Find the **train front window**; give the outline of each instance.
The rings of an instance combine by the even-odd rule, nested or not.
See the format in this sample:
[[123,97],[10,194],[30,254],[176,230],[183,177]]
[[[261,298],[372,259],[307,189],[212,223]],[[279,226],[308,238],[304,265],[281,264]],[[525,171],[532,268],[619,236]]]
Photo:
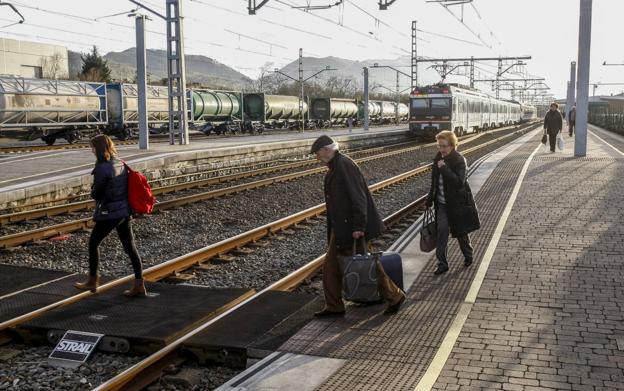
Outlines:
[[428,109],[430,106],[430,99],[426,98],[414,98],[416,99],[412,99],[412,106],[411,104],[412,109]]
[[451,99],[447,98],[411,98],[411,108],[412,116],[450,116],[451,112]]

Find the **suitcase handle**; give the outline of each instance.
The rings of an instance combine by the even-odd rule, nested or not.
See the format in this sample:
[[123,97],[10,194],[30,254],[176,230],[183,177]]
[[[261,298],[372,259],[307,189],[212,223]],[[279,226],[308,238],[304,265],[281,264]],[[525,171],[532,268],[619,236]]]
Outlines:
[[361,242],[363,251],[363,255],[367,254],[368,250],[367,247],[367,243],[364,237],[360,237],[359,239],[354,239],[353,242],[352,250],[352,254],[354,257],[357,253],[356,250],[356,246],[358,242]]

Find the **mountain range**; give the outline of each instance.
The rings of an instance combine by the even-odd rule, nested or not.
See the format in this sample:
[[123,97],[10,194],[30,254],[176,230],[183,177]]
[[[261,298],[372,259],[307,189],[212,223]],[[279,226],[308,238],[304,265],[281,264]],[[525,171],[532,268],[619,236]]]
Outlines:
[[[321,73],[313,80],[320,83],[333,76],[354,81],[354,85],[361,89],[363,82],[362,67],[367,66],[371,67],[375,64],[398,66],[401,71],[409,74],[409,68],[410,60],[409,55],[395,59],[385,59],[356,61],[335,57],[326,57],[322,58],[308,57],[303,57],[304,71],[304,77],[307,78],[317,71],[328,67],[336,70]],[[233,89],[239,89],[249,85],[254,80],[226,65],[208,57],[200,55],[185,55],[187,83],[197,83],[210,88]],[[110,52],[103,56],[108,62],[113,80],[134,80],[136,71],[136,48],[130,48],[121,52]],[[147,53],[147,71],[149,80],[156,83],[167,76],[167,70],[166,51],[149,49]],[[396,73],[389,68],[370,69],[371,88],[379,84],[394,90],[396,82]],[[82,63],[80,53],[69,51],[69,70],[71,76],[80,73]],[[283,67],[281,71],[293,77],[298,78],[298,59]],[[409,86],[409,80],[401,75],[400,83],[402,88]]]

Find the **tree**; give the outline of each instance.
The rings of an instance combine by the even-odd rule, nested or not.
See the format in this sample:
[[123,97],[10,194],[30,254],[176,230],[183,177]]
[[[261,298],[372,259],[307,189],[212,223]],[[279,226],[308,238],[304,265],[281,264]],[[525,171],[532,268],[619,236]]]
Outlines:
[[51,79],[62,79],[68,77],[67,73],[63,70],[63,56],[60,52],[56,52],[49,56],[42,57],[39,61],[40,65],[42,69],[43,77]]
[[111,82],[111,71],[107,63],[99,53],[95,44],[90,54],[81,55],[82,65],[82,69],[80,75],[81,80],[101,82]]

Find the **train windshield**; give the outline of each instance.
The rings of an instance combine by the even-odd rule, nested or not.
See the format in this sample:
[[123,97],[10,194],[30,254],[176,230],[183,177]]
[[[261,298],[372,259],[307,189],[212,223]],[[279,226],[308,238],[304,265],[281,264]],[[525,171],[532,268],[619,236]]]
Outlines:
[[451,102],[450,98],[411,98],[411,108],[412,116],[423,115],[432,115],[436,116],[445,115],[451,115]]

